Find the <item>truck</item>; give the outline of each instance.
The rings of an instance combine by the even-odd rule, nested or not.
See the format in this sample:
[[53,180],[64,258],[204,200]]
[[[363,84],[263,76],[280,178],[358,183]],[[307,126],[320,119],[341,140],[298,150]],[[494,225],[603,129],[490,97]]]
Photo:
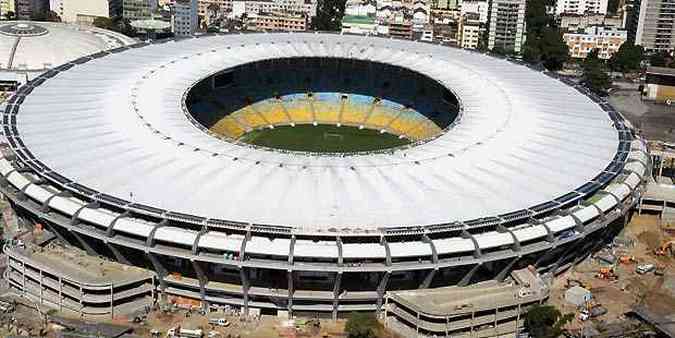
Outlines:
[[172,328],[167,331],[167,337],[189,338],[203,338],[203,331],[200,329],[187,329],[179,327],[176,327]]
[[230,326],[230,322],[225,318],[213,318],[209,319],[209,324],[216,326],[226,327]]

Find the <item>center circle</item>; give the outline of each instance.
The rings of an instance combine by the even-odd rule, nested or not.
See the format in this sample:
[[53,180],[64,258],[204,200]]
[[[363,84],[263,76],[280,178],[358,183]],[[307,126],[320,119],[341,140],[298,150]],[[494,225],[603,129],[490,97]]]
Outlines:
[[276,150],[318,153],[355,153],[385,150],[422,142],[439,136],[453,124],[461,107],[457,97],[441,83],[423,74],[395,65],[355,59],[320,57],[291,57],[251,62],[223,70],[200,81],[190,88],[185,99],[186,108],[193,119],[213,135],[228,141]]
[[7,24],[0,26],[0,34],[11,36],[20,37],[32,37],[37,36],[44,35],[48,33],[48,29],[43,26],[31,23],[22,22],[20,23],[13,23]]

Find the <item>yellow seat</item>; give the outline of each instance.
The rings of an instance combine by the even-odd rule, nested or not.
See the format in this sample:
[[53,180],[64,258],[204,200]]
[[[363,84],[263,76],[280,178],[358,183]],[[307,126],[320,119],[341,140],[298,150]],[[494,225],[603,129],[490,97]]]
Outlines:
[[338,122],[339,118],[340,106],[339,101],[332,102],[320,101],[314,101],[313,105],[317,121],[325,123],[329,123],[334,124]]
[[305,99],[295,99],[290,101],[284,101],[283,103],[292,121],[298,123],[309,123],[313,122],[313,118],[311,108],[308,101]]
[[245,123],[250,127],[254,129],[260,128],[268,125],[262,117],[254,111],[248,108],[244,108],[239,110],[233,114],[233,117],[237,118]]
[[236,139],[243,135],[245,131],[232,117],[226,116],[214,124],[209,130],[213,132],[222,135],[224,135],[231,138]]
[[366,121],[365,125],[372,127],[383,128],[387,126],[393,119],[397,117],[399,111],[386,107],[376,105]]
[[341,120],[342,124],[361,125],[366,118],[372,103],[364,103],[358,102],[358,103],[347,100],[342,107]]
[[277,103],[273,101],[263,101],[254,105],[255,109],[271,124],[275,125],[279,125],[288,124],[289,122],[288,118],[282,107]]
[[406,132],[412,129],[417,126],[420,122],[419,116],[415,116],[416,113],[406,110],[401,112],[391,123],[387,129],[391,132],[398,135],[407,135]]

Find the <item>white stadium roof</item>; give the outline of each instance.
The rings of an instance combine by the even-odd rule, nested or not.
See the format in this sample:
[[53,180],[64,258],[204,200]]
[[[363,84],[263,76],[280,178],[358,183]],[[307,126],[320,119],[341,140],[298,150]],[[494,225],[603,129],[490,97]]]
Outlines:
[[[601,174],[616,155],[619,137],[607,112],[575,89],[529,68],[469,51],[401,40],[324,34],[281,33],[214,36],[157,44],[116,53],[80,64],[49,79],[26,96],[17,116],[17,128],[25,145],[40,162],[66,178],[97,191],[145,205],[203,217],[251,223],[291,226],[307,230],[351,227],[365,229],[436,224],[487,217],[524,209],[566,195]],[[198,81],[213,73],[245,62],[296,56],[346,57],[383,62],[413,69],[441,82],[456,93],[464,107],[460,121],[442,136],[417,146],[388,153],[348,156],[316,156],[268,151],[222,141],[202,131],[189,121],[182,107],[185,91]]]
[[135,40],[118,33],[89,26],[83,26],[71,24],[47,22],[13,21],[0,22],[0,69],[18,71],[40,71],[63,64],[89,54],[133,44]]

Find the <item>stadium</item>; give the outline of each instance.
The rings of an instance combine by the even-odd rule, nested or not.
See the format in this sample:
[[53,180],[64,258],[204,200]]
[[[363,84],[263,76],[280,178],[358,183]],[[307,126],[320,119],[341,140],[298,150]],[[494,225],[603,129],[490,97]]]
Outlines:
[[84,57],[55,68],[26,84],[10,99],[3,115],[3,129],[12,152],[0,160],[3,192],[23,219],[46,226],[61,239],[94,254],[155,271],[161,294],[268,312],[319,313],[336,316],[351,311],[381,311],[386,292],[473,285],[485,280],[504,280],[512,270],[534,265],[539,272],[559,272],[604,243],[627,220],[628,212],[639,198],[650,160],[643,141],[610,105],[574,83],[512,61],[445,46],[392,39],[322,33],[210,35],[191,39],[142,43]]

